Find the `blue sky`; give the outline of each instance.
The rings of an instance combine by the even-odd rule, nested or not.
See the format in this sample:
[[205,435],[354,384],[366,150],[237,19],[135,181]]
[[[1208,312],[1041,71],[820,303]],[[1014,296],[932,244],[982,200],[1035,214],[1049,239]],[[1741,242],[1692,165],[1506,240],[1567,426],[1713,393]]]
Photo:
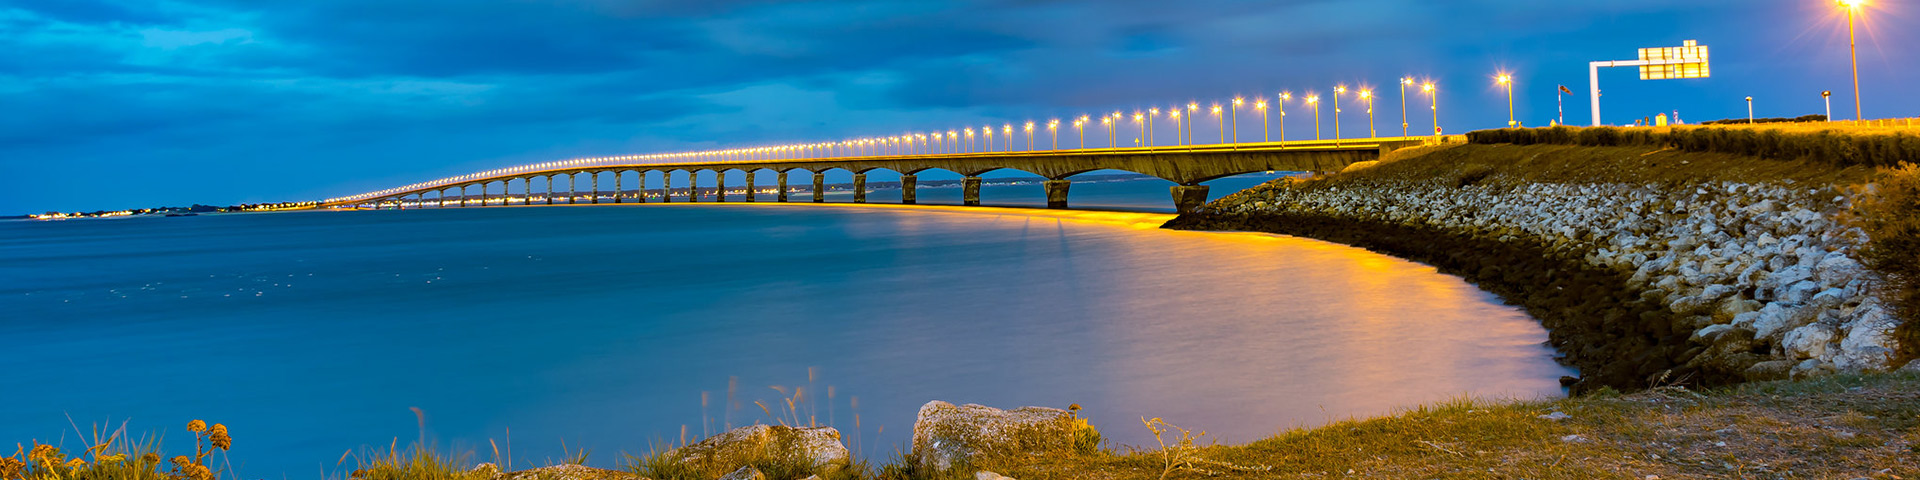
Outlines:
[[[319,199],[490,168],[566,158],[825,140],[1075,116],[1079,114],[1315,90],[1326,96],[1335,84],[1372,85],[1380,90],[1379,129],[1399,127],[1395,79],[1407,74],[1439,82],[1441,122],[1450,133],[1505,124],[1505,97],[1489,77],[1502,68],[1516,73],[1518,114],[1527,124],[1545,124],[1553,115],[1557,84],[1584,95],[1588,61],[1631,59],[1637,47],[1670,46],[1691,38],[1713,48],[1713,79],[1641,82],[1630,68],[1602,72],[1605,122],[1618,123],[1675,109],[1688,121],[1745,116],[1744,96],[1753,95],[1761,117],[1821,113],[1819,90],[1834,90],[1836,116],[1851,117],[1844,16],[1823,0],[1571,1],[1456,0],[1156,1],[1119,0],[810,2],[806,1],[524,0],[0,0],[0,137],[0,214]],[[1900,89],[1920,85],[1920,70],[1910,62],[1920,41],[1920,6],[1877,0],[1862,26],[1860,64],[1868,118],[1920,116],[1920,100]],[[1289,139],[1311,131],[1311,115],[1299,104],[1289,105]],[[1567,118],[1576,124],[1588,116],[1584,97],[1568,97]],[[1365,131],[1364,111],[1347,105],[1343,128]],[[1413,124],[1430,121],[1423,109],[1413,108]],[[1243,115],[1242,137],[1259,124]]]

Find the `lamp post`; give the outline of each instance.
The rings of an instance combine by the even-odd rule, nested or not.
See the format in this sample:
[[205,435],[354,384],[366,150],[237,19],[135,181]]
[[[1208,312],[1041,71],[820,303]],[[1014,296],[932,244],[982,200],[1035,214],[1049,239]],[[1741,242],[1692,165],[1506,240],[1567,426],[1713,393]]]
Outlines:
[[1321,139],[1320,111],[1318,107],[1319,96],[1311,94],[1306,98],[1306,103],[1313,107],[1314,113],[1315,137],[1316,141]]
[[1144,145],[1144,141],[1147,131],[1146,132],[1147,125],[1143,121],[1144,117],[1142,113],[1136,112],[1133,116],[1133,120],[1139,127],[1139,137],[1136,138],[1136,144]]
[[1057,137],[1059,121],[1058,119],[1051,119],[1048,124],[1048,128],[1051,139],[1051,150],[1058,150]]
[[1186,127],[1185,129],[1186,133],[1185,143],[1191,145],[1195,143],[1192,138],[1192,124],[1194,117],[1198,116],[1198,106],[1197,102],[1190,102],[1187,107],[1186,118],[1185,117]]
[[1831,106],[1830,95],[1831,97],[1831,91],[1822,91],[1821,95],[1825,104],[1826,118],[1827,121],[1832,121]]
[[1156,106],[1149,109],[1149,115],[1146,122],[1146,135],[1144,145],[1149,148],[1153,146],[1153,121],[1158,118],[1159,110]]
[[1749,114],[1749,123],[1750,125],[1754,123],[1753,102],[1753,97],[1748,95],[1745,99],[1747,105],[1747,109]]
[[1012,125],[1010,124],[1003,124],[1002,132],[1005,144],[1003,151],[1007,152],[1011,152],[1011,141],[1013,137],[1012,132]]
[[1243,99],[1239,97],[1233,98],[1230,115],[1232,118],[1232,143],[1237,144],[1237,109],[1243,104]]
[[1270,133],[1270,125],[1268,120],[1267,107],[1266,101],[1262,100],[1256,100],[1255,109],[1261,113],[1263,125],[1263,142],[1271,142]]
[[1282,92],[1278,96],[1279,100],[1276,105],[1281,121],[1279,130],[1281,143],[1286,141],[1285,128],[1286,114],[1284,109],[1284,105],[1291,97],[1290,92]]
[[1369,121],[1369,138],[1377,138],[1377,133],[1374,112],[1374,104],[1372,95],[1370,90],[1362,89],[1359,94],[1359,98],[1365,101],[1367,105],[1366,111]]
[[1334,119],[1336,134],[1336,140],[1342,139],[1341,126],[1339,120],[1339,115],[1341,112],[1338,101],[1341,95],[1346,92],[1346,88],[1342,85],[1336,87],[1333,99]]
[[1034,122],[1029,121],[1024,124],[1024,129],[1027,139],[1027,151],[1033,151],[1033,138]]
[[1422,86],[1422,90],[1428,94],[1431,103],[1430,107],[1432,111],[1434,126],[1433,134],[1437,136],[1441,134],[1441,131],[1438,120],[1437,105],[1437,95],[1436,86],[1431,82],[1427,82]]
[[1103,123],[1109,130],[1110,148],[1117,148],[1117,142],[1115,128],[1112,123],[1113,117],[1111,116],[1103,116]]
[[1084,125],[1087,118],[1085,115],[1080,118],[1075,120],[1073,124],[1079,139],[1079,149],[1083,150],[1085,149],[1084,134]]
[[993,130],[990,125],[982,127],[984,141],[986,148],[984,151],[991,152],[994,145],[993,138]]
[[1856,112],[1856,121],[1864,119],[1861,106],[1857,56],[1857,46],[1855,32],[1855,17],[1867,0],[1838,0],[1838,4],[1847,9],[1850,55],[1855,94]]
[[1509,118],[1508,127],[1511,128],[1518,125],[1515,115],[1513,95],[1513,79],[1511,75],[1503,73],[1497,76],[1497,83],[1506,88],[1509,102]]
[[1406,102],[1406,87],[1413,84],[1413,78],[1409,77],[1405,77],[1401,79],[1399,90],[1403,121],[1402,123],[1403,131],[1403,137],[1410,136],[1410,124],[1408,120]]

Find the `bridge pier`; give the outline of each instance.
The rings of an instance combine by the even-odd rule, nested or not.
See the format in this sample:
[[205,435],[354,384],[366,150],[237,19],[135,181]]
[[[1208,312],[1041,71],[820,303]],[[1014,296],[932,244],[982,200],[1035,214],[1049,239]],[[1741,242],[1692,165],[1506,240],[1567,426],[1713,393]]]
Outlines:
[[697,181],[697,171],[688,171],[688,185],[689,193],[687,201],[690,203],[699,202],[699,195]]
[[854,187],[853,200],[854,203],[866,203],[866,173],[855,173],[853,176],[853,189]]
[[527,177],[522,179],[524,183],[524,187],[523,206],[528,206],[532,205],[532,177]]
[[661,203],[671,203],[672,186],[671,177],[671,171],[663,171],[663,193],[661,199]]
[[459,206],[463,208],[467,206],[468,200],[468,194],[467,189],[468,185],[460,185],[460,193],[461,197]]
[[554,175],[545,175],[547,184],[545,190],[543,193],[543,197],[546,205],[553,205],[554,203],[553,197]]
[[567,202],[569,205],[577,203],[577,191],[575,179],[578,173],[568,173],[569,181],[568,180],[569,190],[568,200]]
[[589,204],[598,204],[599,198],[600,196],[598,190],[598,176],[600,172],[590,172],[590,181],[591,185],[590,190],[590,199]]
[[1053,209],[1061,209],[1068,208],[1068,194],[1070,186],[1070,180],[1060,179],[1062,180],[1048,180],[1043,182],[1044,187],[1047,200],[1047,207]]
[[755,189],[755,172],[751,170],[745,172],[745,201],[750,202],[754,202],[756,197],[754,189]]
[[900,176],[900,182],[902,189],[902,204],[915,204],[917,201],[917,176],[912,174],[905,174]]
[[636,203],[647,203],[646,171],[637,171],[637,187]]
[[825,177],[824,173],[813,173],[813,186],[812,199],[814,203],[824,203],[824,181]]
[[1177,185],[1170,188],[1173,199],[1178,213],[1189,213],[1206,203],[1209,187],[1205,185]]
[[963,178],[963,205],[968,206],[980,206],[980,192],[982,181],[980,177],[974,176],[967,176]]
[[623,203],[624,190],[622,184],[624,171],[615,171],[614,174],[615,182],[614,203],[617,204]]
[[724,169],[716,172],[716,202],[726,202],[725,172]]
[[777,201],[783,203],[789,201],[788,180],[788,172],[784,171],[778,171],[776,175],[777,183]]

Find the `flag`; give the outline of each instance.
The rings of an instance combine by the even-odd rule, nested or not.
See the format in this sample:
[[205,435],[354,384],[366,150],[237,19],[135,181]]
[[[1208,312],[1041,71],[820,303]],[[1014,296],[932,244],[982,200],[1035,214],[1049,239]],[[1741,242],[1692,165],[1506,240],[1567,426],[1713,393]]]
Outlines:
[[1563,93],[1570,95],[1574,93],[1567,87],[1563,85],[1559,85],[1559,90]]

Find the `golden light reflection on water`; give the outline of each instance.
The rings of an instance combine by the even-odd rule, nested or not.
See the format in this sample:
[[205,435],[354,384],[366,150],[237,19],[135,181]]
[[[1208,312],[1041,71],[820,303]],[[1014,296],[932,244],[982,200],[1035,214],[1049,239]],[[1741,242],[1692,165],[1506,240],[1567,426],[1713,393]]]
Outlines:
[[[1062,258],[1063,279],[1099,278],[1105,285],[1062,285],[1067,292],[1089,287],[1121,292],[1088,302],[1078,295],[1059,295],[1060,306],[1118,351],[1105,355],[1113,360],[1087,375],[1110,377],[1101,383],[1157,386],[1153,388],[1117,388],[1104,392],[1103,407],[1155,406],[1152,414],[1182,425],[1237,435],[1222,440],[1250,441],[1246,424],[1269,425],[1268,435],[1288,426],[1308,426],[1350,417],[1385,414],[1401,408],[1464,396],[1487,398],[1533,398],[1560,394],[1557,377],[1571,372],[1552,363],[1544,330],[1523,312],[1435,268],[1358,248],[1310,239],[1255,233],[1188,232],[1158,229],[1170,214],[1030,209],[884,205],[834,205],[840,207],[987,216],[993,228],[1017,228],[1028,241],[1026,255]],[[1119,251],[1101,255],[1110,265],[1073,264],[1072,245],[1086,245],[1088,235]],[[1015,352],[1050,349],[1045,339],[1008,338]],[[902,224],[945,223],[926,216],[907,215]]]

